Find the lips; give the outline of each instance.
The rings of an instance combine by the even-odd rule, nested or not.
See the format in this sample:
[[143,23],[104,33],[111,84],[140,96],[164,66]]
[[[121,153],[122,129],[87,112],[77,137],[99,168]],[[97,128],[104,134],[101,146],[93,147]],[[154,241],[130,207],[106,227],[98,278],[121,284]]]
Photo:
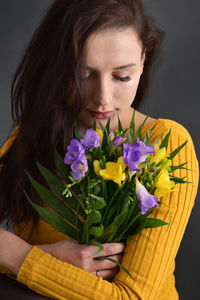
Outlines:
[[96,111],[90,111],[90,112],[94,118],[95,117],[97,119],[107,119],[112,116],[113,112],[113,111],[100,112]]

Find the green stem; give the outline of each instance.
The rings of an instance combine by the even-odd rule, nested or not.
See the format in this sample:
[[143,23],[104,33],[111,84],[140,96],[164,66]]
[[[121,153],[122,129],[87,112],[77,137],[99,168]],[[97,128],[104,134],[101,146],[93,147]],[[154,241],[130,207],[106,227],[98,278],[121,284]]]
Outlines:
[[113,196],[106,207],[106,208],[102,221],[103,224],[105,220],[109,211],[110,207],[112,206],[113,202],[114,201],[116,196],[121,189],[121,187],[118,187]]
[[123,237],[128,230],[135,222],[139,217],[141,213],[139,211],[138,213],[135,217],[128,225],[125,230],[121,233],[121,237]]

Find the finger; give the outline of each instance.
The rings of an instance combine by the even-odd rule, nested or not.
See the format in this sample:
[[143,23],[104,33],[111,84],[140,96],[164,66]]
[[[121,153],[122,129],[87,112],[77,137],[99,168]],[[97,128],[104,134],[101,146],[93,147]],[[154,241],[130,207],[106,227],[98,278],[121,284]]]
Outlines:
[[112,281],[119,271],[119,267],[117,265],[117,267],[110,269],[108,269],[98,270],[100,274],[99,275],[101,276],[97,276],[97,271],[91,273],[94,275],[98,277],[101,277],[106,280]]
[[[98,270],[111,269],[112,269],[116,267],[117,266],[115,262],[106,259],[97,258],[95,259],[93,259],[91,263],[90,261],[90,264],[88,264],[90,273],[92,271]],[[117,261],[117,262],[121,262],[122,260],[123,255],[121,254],[116,254],[118,255],[109,256],[109,258],[110,258]]]
[[92,257],[94,258],[104,256],[111,256],[116,254],[123,253],[125,249],[125,243],[106,243],[104,244],[103,245],[104,249],[96,255]]

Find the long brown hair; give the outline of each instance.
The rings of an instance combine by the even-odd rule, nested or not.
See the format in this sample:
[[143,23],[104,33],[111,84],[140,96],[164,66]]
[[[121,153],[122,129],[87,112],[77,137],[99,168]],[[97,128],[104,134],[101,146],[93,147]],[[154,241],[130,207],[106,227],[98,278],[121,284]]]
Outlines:
[[[36,159],[51,169],[55,169],[53,160],[55,145],[63,156],[67,144],[72,135],[72,130],[74,121],[83,104],[84,98],[84,91],[80,77],[80,70],[83,47],[90,34],[96,31],[112,28],[121,29],[133,27],[136,31],[142,43],[146,56],[143,72],[134,101],[134,108],[138,106],[148,86],[151,66],[159,53],[162,34],[145,14],[141,0],[55,0],[40,25],[35,32],[29,44],[22,60],[16,72],[12,83],[11,96],[14,125],[20,127],[19,132],[11,147],[4,156],[0,158],[0,165],[4,164],[0,174],[0,222],[4,219],[18,224],[22,221],[32,219],[36,223],[38,219],[38,215],[32,208],[23,194],[23,189],[27,190],[34,202],[41,203],[40,199],[36,196],[27,179],[24,170],[28,170],[35,178],[39,178],[35,163]],[[74,103],[71,107],[68,103]]]

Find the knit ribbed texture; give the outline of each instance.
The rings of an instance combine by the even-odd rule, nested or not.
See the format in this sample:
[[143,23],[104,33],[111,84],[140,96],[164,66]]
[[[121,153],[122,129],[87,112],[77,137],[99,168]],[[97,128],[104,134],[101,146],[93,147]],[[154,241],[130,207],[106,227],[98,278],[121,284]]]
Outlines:
[[[171,219],[171,223],[167,231],[167,226],[151,229],[145,229],[139,234],[134,237],[138,242],[128,240],[126,248],[123,258],[122,265],[129,270],[135,280],[132,280],[125,272],[120,270],[113,283],[108,282],[70,264],[58,260],[49,254],[44,252],[37,247],[33,247],[26,258],[18,274],[17,279],[37,292],[54,299],[61,299],[78,300],[89,299],[93,300],[114,299],[130,299],[134,300],[138,299],[149,300],[178,300],[178,294],[175,288],[175,282],[173,273],[175,265],[175,258],[189,218],[194,202],[197,191],[199,176],[199,168],[192,140],[187,130],[177,123],[170,120],[159,119],[144,127],[143,134],[156,124],[156,128],[151,135],[150,140],[153,141],[161,134],[165,135],[171,127],[171,134],[169,143],[168,152],[172,152],[177,146],[188,140],[187,144],[173,160],[173,165],[178,165],[187,161],[187,168],[193,170],[176,170],[173,175],[180,177],[186,176],[186,180],[193,183],[188,184],[176,185],[176,191],[162,198],[162,203],[151,215],[167,222]],[[29,243],[34,244],[55,242],[67,237],[58,232],[41,219]],[[29,228],[26,228],[21,238],[26,239]]]

